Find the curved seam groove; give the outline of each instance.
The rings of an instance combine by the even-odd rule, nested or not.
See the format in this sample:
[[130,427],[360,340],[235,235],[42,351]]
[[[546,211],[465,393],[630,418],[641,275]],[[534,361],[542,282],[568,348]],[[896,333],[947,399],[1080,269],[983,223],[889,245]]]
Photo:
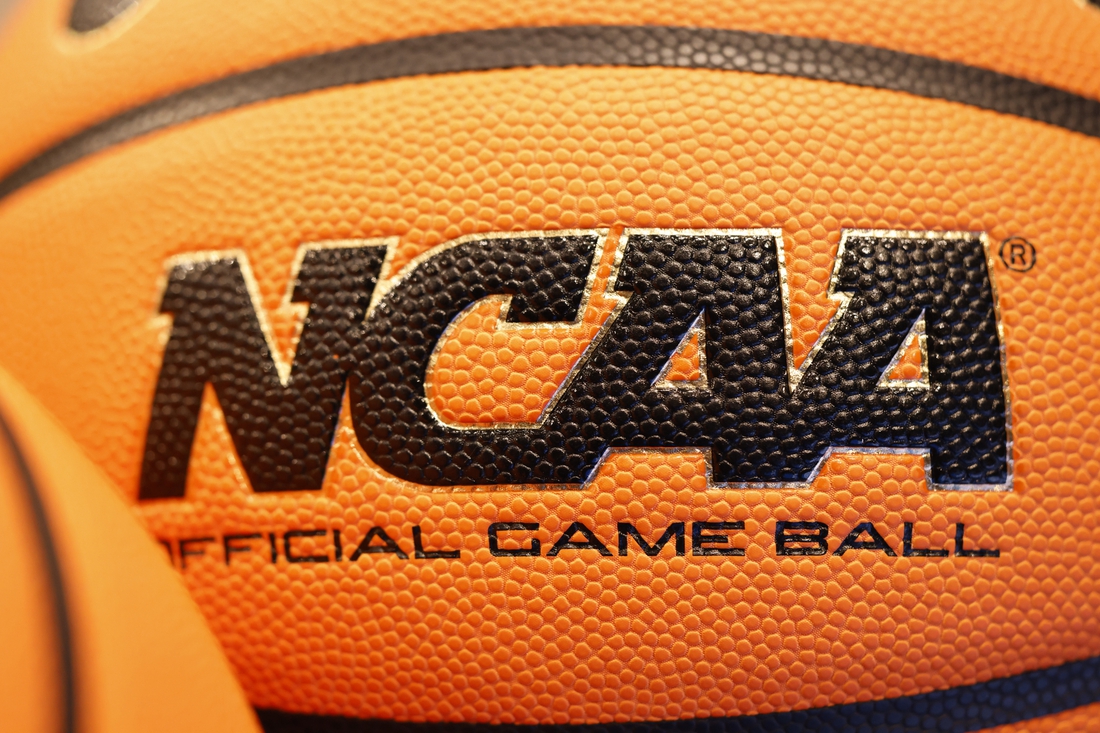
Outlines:
[[40,550],[45,561],[57,635],[59,660],[60,718],[59,730],[63,733],[77,733],[75,668],[71,620],[60,562],[41,493],[24,455],[4,415],[0,411],[0,432],[8,446],[16,466],[26,499],[30,506],[36,533],[40,541]]
[[292,59],[226,77],[148,102],[88,127],[30,159],[0,180],[0,198],[87,156],[158,130],[256,103],[331,88],[414,76],[539,67],[655,67],[737,71],[843,83],[956,102],[1037,121],[1094,137],[1100,137],[1100,101],[1032,81],[973,66],[871,46],[821,39],[736,30],[664,26],[584,26],[522,27],[448,33],[370,44]]

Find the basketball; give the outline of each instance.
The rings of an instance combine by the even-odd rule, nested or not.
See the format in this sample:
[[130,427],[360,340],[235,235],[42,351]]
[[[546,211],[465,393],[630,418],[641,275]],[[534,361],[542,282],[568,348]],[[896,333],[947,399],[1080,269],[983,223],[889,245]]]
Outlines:
[[[161,0],[26,0],[14,10],[0,38],[0,367],[68,434],[34,448],[43,467],[71,440],[111,488],[168,559],[221,647],[236,684],[205,668],[178,667],[173,685],[244,692],[264,731],[497,730],[504,725],[611,731],[1100,731],[1100,7],[1076,0],[660,2],[377,2]],[[109,572],[121,588],[144,588],[144,577],[120,563]],[[163,644],[190,648],[193,633],[164,628]]]
[[35,733],[50,731],[161,731],[225,733],[256,730],[250,710],[218,645],[159,548],[138,528],[119,495],[35,401],[4,374],[0,373],[0,439],[3,449],[0,501],[0,551],[4,558],[4,593],[0,595],[0,638],[5,653],[0,658],[0,702],[5,730]]

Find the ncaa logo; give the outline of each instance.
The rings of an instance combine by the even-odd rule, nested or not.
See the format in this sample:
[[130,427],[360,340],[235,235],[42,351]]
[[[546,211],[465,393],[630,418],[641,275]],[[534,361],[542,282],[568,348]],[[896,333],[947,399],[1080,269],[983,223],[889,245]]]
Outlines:
[[[1010,411],[998,311],[985,234],[967,232],[845,231],[828,288],[838,310],[801,365],[795,368],[782,236],[778,230],[626,230],[613,239],[606,230],[468,236],[441,246],[412,261],[394,281],[380,282],[391,243],[368,241],[302,247],[288,299],[309,306],[292,364],[277,358],[247,260],[234,252],[196,255],[171,261],[160,309],[173,317],[148,424],[139,498],[182,497],[204,388],[211,384],[225,414],[227,428],[254,492],[320,490],[345,391],[358,441],[370,459],[391,475],[425,486],[535,485],[561,489],[582,487],[610,452],[692,452],[706,455],[709,486],[723,488],[807,487],[832,452],[915,453],[924,456],[930,489],[1006,491],[1012,483]],[[443,421],[426,394],[439,346],[466,311],[489,297],[503,301],[498,329],[577,323],[589,302],[601,257],[607,245],[616,247],[607,294],[617,305],[534,422],[457,426]],[[667,379],[669,362],[690,339],[699,345],[699,375],[688,381]],[[900,380],[891,377],[904,352],[919,348],[920,378]]]

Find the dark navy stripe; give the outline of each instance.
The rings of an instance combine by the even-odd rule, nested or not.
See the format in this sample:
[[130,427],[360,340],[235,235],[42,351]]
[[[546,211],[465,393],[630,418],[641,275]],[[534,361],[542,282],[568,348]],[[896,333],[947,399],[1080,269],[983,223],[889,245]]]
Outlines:
[[154,131],[254,103],[328,88],[411,76],[532,67],[667,67],[742,71],[835,82],[905,92],[922,97],[952,101],[1037,121],[1100,138],[1100,102],[1035,82],[968,65],[869,46],[819,39],[721,29],[651,26],[568,26],[481,30],[396,40],[292,59],[217,80],[149,102],[101,122],[53,146],[0,180],[0,197],[87,156]]
[[409,723],[290,713],[261,708],[257,712],[265,733],[966,733],[1000,725],[1015,723],[1056,713],[1100,701],[1100,656],[975,684],[899,698],[780,713],[745,716],[657,722],[536,726],[448,723]]
[[59,732],[64,733],[75,733],[77,729],[75,669],[71,620],[59,558],[45,507],[36,481],[6,419],[0,412],[0,433],[7,444],[15,465],[31,515],[39,545],[39,550],[44,561],[51,601],[57,643]]

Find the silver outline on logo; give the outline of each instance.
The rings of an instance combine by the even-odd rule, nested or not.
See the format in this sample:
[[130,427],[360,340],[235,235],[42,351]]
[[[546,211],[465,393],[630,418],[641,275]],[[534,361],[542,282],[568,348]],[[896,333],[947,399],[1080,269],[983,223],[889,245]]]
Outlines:
[[481,424],[463,424],[444,421],[435,408],[427,392],[430,383],[428,376],[434,373],[440,348],[452,336],[458,325],[471,310],[486,302],[500,302],[501,306],[495,329],[503,331],[526,329],[549,331],[557,328],[581,325],[592,297],[599,270],[610,236],[610,231],[606,229],[592,230],[566,230],[531,233],[500,233],[493,235],[470,235],[438,247],[410,262],[402,272],[401,279],[412,273],[410,267],[419,266],[435,255],[461,244],[492,239],[528,239],[540,237],[586,236],[595,238],[593,257],[575,319],[571,321],[530,323],[508,323],[505,319],[513,296],[503,295],[492,295],[472,303],[455,316],[442,332],[433,349],[425,373],[423,398],[429,412],[437,423],[449,429],[462,431],[513,430],[530,430],[539,428],[544,424],[572,382],[580,368],[594,350],[628,299],[613,293],[610,284],[617,275],[623,252],[622,242],[617,244],[607,291],[602,295],[613,300],[620,300],[587,347],[583,350],[534,422],[497,422]]
[[[701,312],[694,320],[650,386],[660,389],[705,388],[709,386],[706,362],[705,312]],[[668,376],[671,370],[673,359],[683,350],[694,336],[697,340],[699,378],[691,380],[671,380]]]
[[[927,391],[931,389],[929,378],[925,313],[923,309],[918,318],[886,367],[878,383],[879,388],[917,390]],[[919,370],[919,376],[915,379],[894,379],[889,376],[900,364],[906,352],[915,345],[918,347],[920,361]]]
[[[177,255],[168,258],[158,281],[154,323],[171,322],[171,315],[159,311],[172,273],[176,267],[223,260],[235,260],[241,273],[248,296],[276,370],[281,386],[285,387],[289,384],[294,356],[288,363],[277,348],[267,310],[263,305],[258,283],[252,269],[248,254],[241,248],[224,250],[207,250]],[[330,249],[344,249],[374,247],[387,247],[387,259],[395,238],[329,240],[300,244],[292,261],[286,288],[278,308],[290,308],[298,315],[295,333],[292,338],[290,353],[296,354],[299,340],[304,326],[304,319],[309,307],[309,303],[296,303],[291,300],[306,254],[310,251]],[[170,337],[170,328],[164,334],[164,340]],[[380,288],[376,282],[375,291]]]

